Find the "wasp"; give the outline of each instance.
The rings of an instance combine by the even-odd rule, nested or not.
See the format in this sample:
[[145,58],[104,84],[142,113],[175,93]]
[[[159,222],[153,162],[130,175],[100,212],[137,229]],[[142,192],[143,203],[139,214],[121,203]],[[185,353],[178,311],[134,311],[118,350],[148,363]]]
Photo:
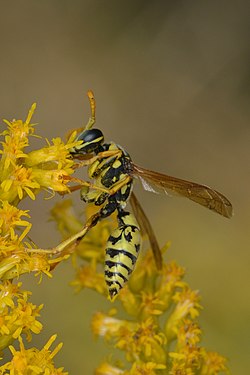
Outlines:
[[[84,128],[78,129],[75,140],[82,143],[70,150],[72,157],[79,160],[77,167],[82,166],[88,167],[88,176],[95,184],[85,181],[81,181],[80,185],[71,187],[71,191],[81,189],[80,193],[82,201],[100,206],[98,213],[89,219],[82,231],[73,236],[60,245],[60,251],[71,243],[80,241],[90,228],[97,224],[101,220],[116,212],[118,226],[110,235],[107,242],[105,261],[105,278],[111,300],[115,297],[128,280],[134,268],[139,253],[141,242],[141,236],[140,229],[148,234],[158,270],[162,265],[162,255],[152,227],[139,202],[132,191],[135,178],[139,178],[145,190],[154,191],[154,186],[164,192],[171,191],[189,199],[227,218],[232,217],[232,205],[226,197],[217,191],[207,186],[173,177],[143,168],[135,164],[128,153],[120,146],[113,142],[105,142],[103,133],[100,129],[94,128],[96,103],[93,93],[89,90],[88,97],[90,102],[91,116],[88,123]],[[133,213],[125,209],[129,201],[131,205]],[[75,181],[80,181],[76,177]]]

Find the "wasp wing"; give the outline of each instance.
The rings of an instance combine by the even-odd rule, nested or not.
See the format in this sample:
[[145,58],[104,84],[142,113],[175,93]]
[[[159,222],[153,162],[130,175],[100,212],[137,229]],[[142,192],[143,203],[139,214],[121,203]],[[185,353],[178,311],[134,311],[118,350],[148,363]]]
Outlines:
[[139,177],[142,181],[146,181],[146,184],[142,182],[144,187],[151,184],[167,193],[167,191],[172,192],[189,199],[219,214],[225,217],[229,218],[232,216],[233,212],[232,206],[229,200],[223,195],[217,191],[207,186],[185,180],[173,177],[163,174],[149,170],[143,168],[133,164],[133,169],[132,174]]
[[132,191],[129,201],[131,205],[133,211],[140,227],[148,236],[154,256],[156,265],[158,270],[162,269],[162,254],[159,245],[152,227],[150,222],[147,217],[143,209],[138,200],[133,192]]

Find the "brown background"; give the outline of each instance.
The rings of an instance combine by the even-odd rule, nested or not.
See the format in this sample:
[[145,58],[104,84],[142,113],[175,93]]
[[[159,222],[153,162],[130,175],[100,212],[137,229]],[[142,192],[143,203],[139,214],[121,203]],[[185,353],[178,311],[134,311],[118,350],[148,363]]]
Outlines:
[[[200,319],[204,332],[204,345],[228,357],[233,374],[246,374],[250,332],[249,265],[250,261],[249,236],[250,177],[249,172],[249,80],[249,34],[247,12],[247,1],[96,1],[35,1],[1,1],[0,20],[0,108],[1,118],[25,118],[32,101],[39,103],[34,120],[39,123],[38,133],[49,138],[63,136],[69,129],[81,126],[87,120],[89,113],[86,91],[90,88],[94,90],[97,101],[97,123],[107,138],[125,146],[137,163],[149,168],[209,185],[224,193],[234,203],[235,215],[232,220],[227,220],[183,199],[173,199],[144,192],[138,183],[136,191],[152,222],[161,244],[171,239],[172,245],[166,258],[175,259],[187,268],[187,279],[193,288],[200,290],[204,309]],[[53,281],[44,280],[41,286],[34,285],[34,277],[26,278],[25,287],[34,289],[33,302],[45,304],[42,319],[46,329],[33,342],[41,348],[51,334],[57,332],[65,345],[56,361],[72,374],[91,374],[96,364],[108,352],[102,342],[94,343],[89,327],[92,311],[107,309],[111,306],[93,292],[86,291],[74,296],[68,284],[72,276],[70,265],[66,264],[56,270]],[[27,200],[24,207],[31,209],[34,225],[31,235],[33,240],[42,247],[50,247],[58,243],[59,238],[53,223],[47,221],[49,209],[54,202],[41,199],[32,204]]]

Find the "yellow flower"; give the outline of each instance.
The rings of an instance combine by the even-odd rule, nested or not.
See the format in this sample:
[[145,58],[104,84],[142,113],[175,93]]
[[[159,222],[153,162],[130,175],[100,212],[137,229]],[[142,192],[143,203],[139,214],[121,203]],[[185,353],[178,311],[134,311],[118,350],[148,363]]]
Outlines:
[[29,111],[26,119],[24,122],[21,120],[14,120],[11,122],[7,120],[2,120],[8,125],[8,129],[1,133],[1,135],[6,135],[6,134],[12,137],[16,137],[16,138],[21,140],[22,141],[27,141],[27,137],[34,134],[34,128],[33,128],[35,124],[31,124],[30,122],[36,108],[36,103],[33,103]]
[[171,263],[167,263],[163,264],[163,267],[161,273],[160,281],[158,286],[157,289],[159,297],[164,303],[165,307],[166,310],[172,302],[172,297],[176,289],[176,288],[180,287],[183,288],[186,284],[181,280],[184,276],[185,272],[184,268],[183,268],[178,265],[173,261]]
[[34,177],[33,172],[31,168],[26,168],[20,165],[21,166],[15,166],[12,171],[10,175],[1,183],[0,188],[0,200],[6,200],[10,203],[17,205],[20,200],[24,199],[28,195],[33,201],[35,198],[36,189],[40,189],[40,184],[36,181],[34,181]]
[[201,305],[199,303],[200,298],[198,294],[198,291],[195,291],[191,290],[187,285],[182,291],[178,292],[177,291],[173,297],[173,301],[177,303],[176,311],[177,310],[179,310],[179,314],[182,316],[186,316],[188,313],[192,319],[196,318],[199,314],[199,309],[201,309]]
[[150,318],[141,323],[118,319],[112,316],[101,313],[96,313],[92,320],[92,330],[95,335],[104,336],[106,340],[114,342],[116,347],[125,351],[128,361],[132,362],[136,360],[141,356],[152,360],[156,363],[165,364],[166,359],[166,355],[163,348],[166,342],[164,334],[160,332],[157,332],[157,327]]
[[5,141],[1,143],[3,146],[3,150],[0,150],[0,154],[3,154],[0,162],[0,169],[1,181],[3,181],[9,173],[11,169],[18,161],[18,160],[26,157],[26,155],[22,150],[29,145],[28,137],[34,133],[34,124],[30,124],[30,122],[36,107],[36,104],[34,103],[31,108],[28,114],[26,121],[24,122],[21,120],[13,120],[12,122],[5,120],[3,121],[8,125],[8,129],[0,134],[5,136]]
[[124,375],[154,375],[159,374],[159,370],[165,370],[166,368],[166,366],[162,364],[155,363],[150,361],[151,362],[142,363],[144,362],[140,363],[135,362],[130,370],[124,372]]
[[53,335],[40,351],[37,348],[25,349],[21,336],[19,339],[20,351],[17,350],[12,346],[9,347],[13,357],[11,361],[0,367],[0,373],[4,375],[10,374],[21,375],[28,375],[32,374],[41,375],[68,375],[68,373],[63,371],[63,368],[55,368],[53,361],[54,356],[58,353],[62,346],[62,343],[58,344],[55,349],[51,352],[50,348],[56,338],[56,335]]
[[206,352],[203,348],[202,352],[203,360],[202,367],[200,371],[200,375],[216,375],[221,373],[222,372],[229,374],[228,368],[227,368],[226,364],[226,360],[227,359],[215,352]]
[[[31,223],[21,219],[24,216],[30,218],[29,211],[27,210],[21,210],[9,204],[7,200],[2,202],[2,207],[0,207],[0,234],[2,238],[10,237],[10,240],[16,240],[16,230],[19,227],[24,227],[26,228],[23,232],[19,237],[19,241],[22,241],[26,235],[27,235],[31,228]],[[0,253],[2,249],[0,246]],[[1,258],[1,252],[0,255]]]
[[74,171],[74,162],[69,151],[69,150],[79,142],[72,142],[72,139],[68,140],[66,144],[59,137],[52,140],[52,145],[47,140],[48,146],[28,153],[26,158],[25,158],[24,162],[27,167],[32,167],[33,175],[35,181],[38,182],[41,188],[49,189],[56,192],[69,192],[68,186],[68,182],[70,181],[69,177]]
[[124,371],[117,367],[111,365],[108,363],[104,362],[98,366],[95,371],[95,375],[120,375],[124,374]]
[[141,299],[140,310],[141,318],[142,318],[155,315],[155,316],[159,316],[163,313],[165,309],[165,305],[163,301],[159,298],[159,293],[157,292],[154,293],[150,292],[146,292],[142,291],[141,294]]
[[175,308],[168,319],[166,323],[165,329],[168,340],[172,340],[176,337],[178,330],[183,319],[190,316],[193,320],[195,318],[199,315],[199,309],[201,309],[201,305],[199,303],[199,297],[197,291],[192,291],[187,285],[180,291],[176,292],[173,297],[173,301],[177,304]]
[[139,362],[135,362],[132,366],[130,370],[124,370],[109,364],[105,362],[98,366],[98,367],[95,371],[95,375],[154,375],[159,374],[159,370],[165,370],[166,366],[162,364],[158,364],[153,362],[145,362],[147,363]]
[[137,317],[140,312],[140,305],[141,301],[137,294],[133,293],[127,285],[121,289],[118,296],[119,300],[120,302],[121,300],[122,305],[125,310],[130,316]]
[[[191,290],[183,280],[185,270],[174,262],[164,264],[161,272],[157,271],[151,253],[147,252],[146,256],[138,264],[131,278],[126,286],[122,288],[117,298],[132,320],[119,319],[112,314],[96,313],[92,321],[92,330],[95,335],[102,336],[115,347],[123,351],[128,362],[133,366],[127,371],[123,367],[105,362],[97,368],[96,375],[109,375],[114,374],[133,375],[146,374],[155,375],[161,372],[173,375],[198,375],[203,368],[203,375],[213,375],[211,368],[216,368],[216,360],[214,367],[212,366],[204,349],[199,347],[201,332],[195,320],[199,314],[200,306],[198,293]],[[88,264],[81,267],[76,267],[77,273],[76,278],[71,284],[79,289],[85,287],[93,289],[102,294],[106,294],[103,273],[99,274],[98,263],[103,263],[103,256],[107,237],[111,230],[111,225],[115,225],[115,221],[103,220],[96,227],[92,228],[86,237],[77,246],[76,254]],[[61,231],[66,237],[82,228],[81,221],[75,217],[69,202],[64,202],[56,206],[53,216],[57,221]],[[94,214],[93,209],[88,207],[88,216]],[[162,322],[166,330],[164,335],[161,327]],[[171,345],[171,352],[169,352],[169,345]],[[167,308],[169,313],[165,315]]]
[[15,167],[16,163],[18,159],[25,158],[26,154],[22,151],[24,147],[28,146],[28,139],[21,140],[17,137],[15,135],[15,138],[8,135],[6,135],[5,138],[5,142],[1,142],[3,146],[3,150],[0,150],[0,154],[2,154],[1,166],[2,174],[2,179],[5,178],[5,171],[11,170],[11,168]]
[[28,249],[24,249],[24,246],[18,243],[11,255],[7,257],[3,257],[0,263],[0,279],[5,280],[11,280],[23,274],[32,272],[36,272],[36,275],[42,275],[43,273],[52,278],[51,272],[61,261],[67,259],[69,255],[60,256],[50,259],[50,254],[42,249],[35,249],[30,253],[28,253]]
[[74,280],[69,284],[74,287],[78,293],[81,289],[85,288],[89,288],[95,290],[99,293],[105,295],[107,294],[107,289],[105,281],[103,272],[101,273],[97,273],[95,267],[94,267],[90,265],[86,265],[78,268],[76,273],[75,280]]
[[31,332],[38,334],[42,328],[42,324],[35,319],[40,315],[40,311],[44,305],[37,306],[29,302],[28,299],[32,292],[23,291],[20,289],[22,284],[20,283],[15,285],[7,281],[6,281],[0,285],[0,317],[0,350],[4,349],[7,346],[15,339],[19,337],[21,334],[25,334],[28,341],[31,341]]
[[196,345],[200,342],[201,330],[197,324],[198,323],[196,323],[190,319],[184,319],[183,322],[178,331],[177,338],[177,345],[179,349],[183,348],[187,345],[195,346]]
[[100,312],[98,312],[93,316],[92,321],[92,325],[91,323],[92,330],[95,336],[104,336],[106,340],[110,340],[113,338],[120,337],[120,331],[122,328],[126,328],[131,329],[132,327],[136,327],[136,324],[129,322],[125,320],[121,320],[113,317],[113,313],[111,313],[111,315],[104,314]]
[[69,181],[65,178],[68,177],[68,172],[62,169],[56,169],[48,170],[36,168],[32,167],[32,175],[38,186],[44,189],[48,189],[52,192],[69,192],[69,189],[67,185]]
[[170,374],[172,375],[182,373],[183,370],[187,372],[183,372],[185,373],[190,374],[196,374],[197,370],[199,370],[201,366],[201,362],[202,360],[200,348],[194,345],[188,344],[181,349],[175,352],[170,352],[169,355],[172,361]]
[[72,137],[65,143],[59,138],[53,139],[51,145],[47,140],[48,146],[28,153],[24,153],[24,148],[29,145],[29,136],[34,134],[34,130],[33,125],[29,123],[35,109],[35,105],[33,105],[25,122],[19,120],[11,122],[5,120],[9,128],[2,133],[6,139],[2,142],[3,148],[0,152],[2,155],[0,162],[0,199],[5,200],[16,205],[27,196],[34,200],[36,195],[43,189],[49,189],[53,192],[69,192],[68,185],[70,180],[69,177],[74,171],[74,162],[70,153],[70,149],[80,142],[73,142]]
[[[133,362],[138,360],[138,358],[142,358],[150,360],[154,363],[154,368],[165,369],[166,353],[164,347],[166,343],[166,339],[163,333],[157,332],[158,328],[156,324],[154,324],[152,318],[140,323],[122,320],[100,313],[96,313],[92,321],[92,329],[95,335],[104,336],[107,341],[114,341],[116,347],[126,352],[126,357],[129,362]],[[148,363],[148,368],[151,368]]]

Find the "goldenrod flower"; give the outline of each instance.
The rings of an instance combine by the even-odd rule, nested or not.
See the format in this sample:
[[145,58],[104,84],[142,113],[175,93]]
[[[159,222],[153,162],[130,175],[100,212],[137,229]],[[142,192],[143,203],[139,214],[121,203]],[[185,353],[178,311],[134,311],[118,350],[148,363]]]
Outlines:
[[[123,308],[128,315],[128,319],[119,319],[116,311],[108,314],[99,312],[94,315],[92,322],[92,330],[95,335],[104,337],[106,341],[122,351],[125,355],[127,366],[103,362],[96,370],[96,375],[109,375],[113,374],[134,375],[144,374],[195,375],[217,375],[221,371],[226,372],[225,362],[219,355],[214,357],[214,361],[200,344],[201,330],[196,321],[201,307],[198,292],[191,290],[184,280],[185,270],[174,262],[164,263],[162,271],[157,271],[151,252],[148,252],[138,263],[128,283],[119,293],[116,300],[121,302]],[[79,290],[84,287],[94,289],[101,294],[106,294],[103,273],[99,272],[98,264],[104,263],[104,251],[108,235],[112,230],[114,224],[109,220],[103,220],[90,231],[77,247],[78,260],[85,262],[80,266],[76,266],[76,278],[71,284]],[[56,219],[62,233],[69,235],[81,227],[81,223],[74,215],[71,205],[67,202],[57,205],[52,215]],[[94,213],[88,207],[88,216]]]
[[41,350],[34,348],[29,349],[25,349],[22,338],[20,336],[19,339],[20,350],[18,351],[12,346],[9,347],[13,357],[11,361],[0,367],[0,373],[4,375],[10,374],[21,375],[28,375],[32,374],[41,375],[68,375],[68,372],[63,372],[63,367],[59,368],[55,368],[53,361],[54,356],[58,353],[62,346],[62,343],[58,344],[55,349],[51,352],[50,348],[56,338],[56,335],[53,335]]
[[126,286],[120,290],[119,295],[119,299],[121,302],[123,307],[128,314],[133,317],[137,317],[140,311],[140,305],[141,301],[137,294],[133,293],[129,287],[127,286]]
[[68,178],[74,171],[73,167],[74,163],[70,154],[69,150],[80,142],[73,142],[72,137],[65,143],[59,138],[52,139],[52,145],[47,141],[47,146],[40,149],[26,153],[25,149],[29,144],[29,136],[34,136],[34,129],[30,121],[35,109],[35,105],[33,105],[25,122],[20,120],[6,121],[8,129],[1,133],[6,137],[2,143],[4,149],[0,151],[2,155],[0,162],[0,199],[16,205],[27,196],[34,200],[36,195],[43,189],[48,189],[52,192],[68,192]]
[[120,331],[120,337],[117,341],[116,347],[125,351],[127,358],[131,363],[139,358],[147,359],[145,361],[152,360],[157,363],[165,364],[166,360],[166,354],[164,348],[165,343],[166,345],[166,339],[163,333],[159,331],[159,328],[157,324],[155,324],[152,318],[148,318],[148,319],[139,323],[135,324],[130,323],[123,327]]
[[124,374],[125,375],[153,375],[160,374],[159,370],[166,370],[166,366],[162,364],[158,364],[150,361],[151,362],[141,363],[134,363],[132,367],[129,371],[125,371]]
[[123,370],[108,363],[104,362],[98,366],[95,371],[95,375],[123,375],[126,373]]
[[105,282],[103,273],[97,273],[96,268],[91,265],[88,265],[77,268],[76,274],[76,278],[70,283],[75,289],[78,293],[81,289],[88,288],[95,290],[99,293],[105,295],[107,294],[106,288],[106,284]]
[[[123,334],[124,334],[124,330],[128,329],[129,330],[133,329],[133,327],[136,328],[136,324],[125,320],[118,319],[112,316],[113,314],[109,315],[99,312],[95,314],[94,315],[92,319],[92,329],[93,333],[97,336],[101,336],[105,337],[106,340],[109,340],[118,338]],[[123,333],[121,333],[122,329]]]
[[215,352],[206,352],[204,349],[201,351],[203,360],[202,362],[202,366],[200,371],[200,375],[216,375],[222,373],[229,374],[229,371],[226,365],[226,361],[227,362],[226,358],[222,356]]
[[50,276],[50,270],[66,256],[57,256],[55,260],[50,258],[50,252],[44,252],[40,249],[35,252],[27,251],[31,246],[27,240],[27,236],[31,228],[31,223],[23,218],[30,218],[29,214],[27,210],[21,210],[16,207],[20,201],[27,197],[34,200],[39,193],[44,190],[49,191],[53,194],[56,192],[65,193],[69,191],[68,184],[70,180],[70,176],[74,171],[73,167],[74,163],[69,151],[73,146],[80,142],[74,142],[72,137],[65,143],[59,138],[53,139],[51,145],[47,140],[46,147],[26,153],[26,149],[29,144],[29,137],[34,135],[34,124],[30,124],[36,105],[33,104],[25,121],[20,120],[4,121],[7,125],[7,129],[0,134],[5,137],[2,146],[0,164],[0,277],[3,279],[12,279],[24,273],[35,271],[45,273]]
[[37,319],[40,315],[43,305],[37,306],[29,302],[28,299],[31,294],[31,292],[20,290],[22,283],[14,284],[6,281],[0,285],[0,350],[1,350],[10,344],[14,339],[18,338],[21,334],[25,334],[28,341],[31,341],[31,332],[38,334],[42,328],[42,324]]
[[[7,240],[8,237],[11,241],[15,241],[17,238],[17,228],[22,227],[26,227],[22,234],[18,236],[18,241],[22,241],[28,233],[31,228],[31,223],[26,221],[21,218],[24,217],[30,218],[30,215],[28,214],[28,210],[21,210],[9,204],[8,201],[2,201],[2,207],[0,207],[0,232],[1,238]],[[4,250],[0,247],[0,252]]]
[[[103,270],[104,266],[106,242],[111,232],[117,225],[114,215],[97,223],[95,219],[100,217],[95,214],[99,207],[87,206],[88,227],[75,213],[69,200],[58,203],[52,211],[52,216],[56,221],[65,241],[47,252],[34,244],[28,236],[31,226],[31,219],[28,211],[19,209],[18,204],[27,197],[34,200],[39,193],[45,190],[53,195],[57,192],[64,194],[69,193],[69,183],[80,181],[70,176],[81,163],[75,164],[70,151],[82,141],[75,142],[76,132],[72,132],[66,143],[57,137],[40,149],[27,152],[30,136],[35,136],[34,124],[30,124],[36,105],[33,104],[25,121],[20,120],[6,121],[7,127],[1,134],[3,138],[0,163],[0,277],[2,281],[0,285],[0,350],[9,346],[13,357],[11,361],[0,367],[0,374],[27,375],[33,374],[42,375],[66,375],[62,368],[56,369],[52,360],[61,347],[60,343],[53,351],[49,349],[57,336],[53,335],[41,351],[35,348],[25,349],[21,336],[25,335],[29,342],[32,337],[32,333],[39,334],[43,325],[37,320],[43,305],[37,306],[29,301],[31,292],[21,290],[21,283],[15,284],[12,280],[25,273],[34,272],[51,276],[51,271],[72,252],[76,275],[71,284],[78,291],[84,288],[90,288],[102,295],[107,296]],[[226,359],[213,352],[208,352],[200,345],[201,333],[197,320],[201,308],[197,291],[193,291],[183,279],[186,271],[174,262],[165,263],[160,271],[156,268],[152,252],[148,251],[145,256],[141,255],[128,283],[118,294],[115,303],[120,302],[120,306],[123,311],[123,320],[119,318],[117,309],[112,309],[108,314],[97,312],[92,321],[92,330],[95,335],[104,337],[107,342],[124,353],[125,363],[104,361],[96,370],[96,375],[216,375],[222,372],[227,374]],[[11,344],[15,340],[19,341],[20,350],[15,349]],[[92,114],[90,122],[94,119],[94,102],[92,96]],[[80,187],[72,187],[74,191]],[[162,251],[168,248],[168,243]]]
[[177,304],[167,321],[165,329],[168,340],[171,340],[175,338],[178,332],[180,326],[184,318],[189,317],[193,319],[197,318],[199,314],[199,309],[202,307],[199,303],[199,296],[197,291],[192,291],[189,287],[185,286],[181,291],[176,292],[173,297],[173,301]]
[[50,259],[47,253],[43,252],[31,253],[27,252],[26,248],[29,244],[25,242],[25,238],[30,230],[31,228],[31,223],[23,219],[23,217],[31,218],[30,217],[27,210],[21,210],[5,201],[2,200],[0,208],[0,279],[4,280],[9,279],[14,279],[22,274],[31,272],[44,273],[51,277],[50,271],[55,265],[65,258],[65,256],[59,257],[55,259]]
[[141,315],[140,313],[141,318],[142,318],[150,316],[158,316],[162,314],[165,310],[165,306],[164,301],[162,301],[159,297],[159,293],[157,292],[146,292],[142,291],[141,294],[141,300],[140,307]]
[[37,194],[40,187],[40,185],[34,178],[33,172],[31,168],[27,168],[21,165],[15,165],[12,169],[8,177],[6,176],[5,180],[1,182],[0,197],[1,200],[6,200],[10,203],[16,204],[27,196],[29,196],[33,201],[35,198],[35,194]]
[[0,162],[0,171],[1,179],[4,180],[10,171],[12,166],[15,166],[18,160],[26,157],[26,155],[22,150],[29,145],[28,137],[34,134],[34,124],[30,124],[31,119],[34,113],[36,106],[35,102],[31,108],[25,121],[19,120],[14,120],[11,122],[7,120],[4,120],[8,127],[7,130],[3,131],[0,135],[5,136],[5,141],[1,142],[3,146],[3,150],[0,150],[0,154],[3,154]]

